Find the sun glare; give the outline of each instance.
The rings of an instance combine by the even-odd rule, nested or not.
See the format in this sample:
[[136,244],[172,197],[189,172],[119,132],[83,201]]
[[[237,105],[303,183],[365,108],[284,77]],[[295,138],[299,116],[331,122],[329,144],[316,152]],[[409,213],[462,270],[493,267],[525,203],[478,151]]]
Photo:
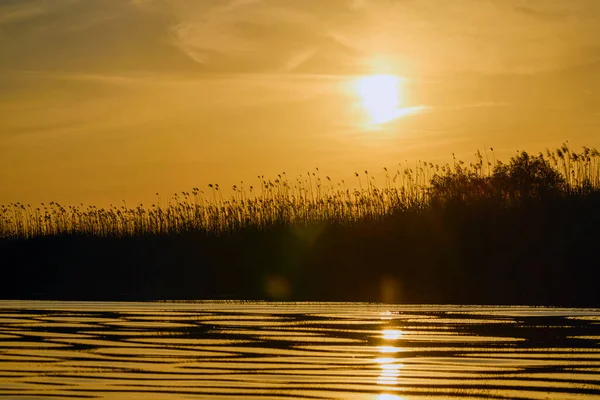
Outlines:
[[404,334],[405,333],[399,330],[383,330],[382,333],[382,338],[388,340],[396,340],[401,338]]
[[397,76],[389,75],[375,75],[358,79],[356,88],[361,100],[363,108],[369,113],[371,120],[373,124],[380,124],[388,122],[398,117],[403,115],[403,110],[399,107],[401,102],[400,95],[400,80]]

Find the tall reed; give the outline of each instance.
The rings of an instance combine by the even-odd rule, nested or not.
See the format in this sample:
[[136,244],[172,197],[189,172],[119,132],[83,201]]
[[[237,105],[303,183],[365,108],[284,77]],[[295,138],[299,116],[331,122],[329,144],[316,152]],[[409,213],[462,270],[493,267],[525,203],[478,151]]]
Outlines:
[[534,192],[538,193],[552,186],[557,195],[587,194],[600,189],[600,153],[595,149],[586,147],[579,153],[573,151],[565,144],[558,149],[534,156],[519,152],[507,165],[495,160],[490,162],[487,150],[484,156],[478,151],[474,162],[468,164],[455,160],[452,165],[436,165],[419,160],[414,167],[398,167],[393,171],[384,168],[383,184],[379,184],[371,172],[355,173],[356,183],[348,186],[345,181],[335,184],[328,176],[322,179],[318,169],[294,179],[283,173],[271,180],[259,175],[257,185],[246,188],[244,184],[232,186],[232,195],[224,196],[218,184],[210,184],[206,191],[197,188],[173,195],[163,206],[159,201],[147,207],[141,204],[132,208],[125,205],[100,208],[93,206],[66,206],[53,202],[35,207],[17,202],[0,206],[0,238],[29,238],[46,235],[64,235],[69,234],[103,236],[168,235],[191,231],[219,234],[247,228],[266,228],[278,225],[304,225],[313,223],[346,224],[378,220],[395,213],[422,210],[436,203],[450,199],[465,201],[492,198],[504,202],[510,202]]

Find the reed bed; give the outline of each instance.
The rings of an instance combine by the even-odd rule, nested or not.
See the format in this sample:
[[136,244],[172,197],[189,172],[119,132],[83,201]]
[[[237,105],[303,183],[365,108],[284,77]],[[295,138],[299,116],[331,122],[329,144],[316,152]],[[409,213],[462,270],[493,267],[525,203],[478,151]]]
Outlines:
[[315,223],[348,224],[380,220],[395,213],[416,212],[450,201],[470,202],[484,200],[494,200],[502,205],[549,196],[587,195],[600,190],[600,154],[597,149],[585,147],[579,152],[574,152],[565,144],[560,148],[533,156],[521,151],[506,164],[496,160],[492,150],[475,153],[475,161],[468,164],[457,160],[442,166],[420,160],[413,168],[399,165],[394,171],[383,168],[383,182],[377,182],[375,174],[365,171],[355,174],[355,180],[349,184],[344,181],[335,184],[328,176],[322,178],[318,169],[291,180],[284,172],[273,179],[258,178],[258,185],[246,187],[242,184],[233,186],[231,195],[224,196],[219,184],[209,184],[205,191],[198,188],[175,194],[162,205],[160,199],[148,207],[141,204],[132,208],[125,205],[100,208],[93,206],[66,206],[53,202],[34,207],[28,204],[14,203],[0,206],[0,238],[29,238],[51,235],[79,235],[109,237],[156,235],[169,235],[192,231],[219,234],[250,228],[264,229],[280,225],[307,225]]

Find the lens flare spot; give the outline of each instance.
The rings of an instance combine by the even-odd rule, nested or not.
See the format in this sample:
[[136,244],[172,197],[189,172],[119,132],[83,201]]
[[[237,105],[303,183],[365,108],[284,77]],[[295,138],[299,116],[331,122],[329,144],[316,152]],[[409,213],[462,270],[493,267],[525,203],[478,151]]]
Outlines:
[[266,294],[270,299],[275,300],[285,300],[289,298],[291,294],[292,290],[291,285],[285,277],[278,275],[270,275],[265,278],[264,285],[264,289]]

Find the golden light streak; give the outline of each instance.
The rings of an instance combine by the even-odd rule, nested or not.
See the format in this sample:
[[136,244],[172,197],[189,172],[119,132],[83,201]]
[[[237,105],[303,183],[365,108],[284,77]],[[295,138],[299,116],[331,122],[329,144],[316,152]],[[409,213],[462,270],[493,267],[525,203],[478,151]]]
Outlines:
[[401,338],[404,334],[405,333],[400,330],[383,330],[382,333],[382,338],[388,340],[396,340]]

